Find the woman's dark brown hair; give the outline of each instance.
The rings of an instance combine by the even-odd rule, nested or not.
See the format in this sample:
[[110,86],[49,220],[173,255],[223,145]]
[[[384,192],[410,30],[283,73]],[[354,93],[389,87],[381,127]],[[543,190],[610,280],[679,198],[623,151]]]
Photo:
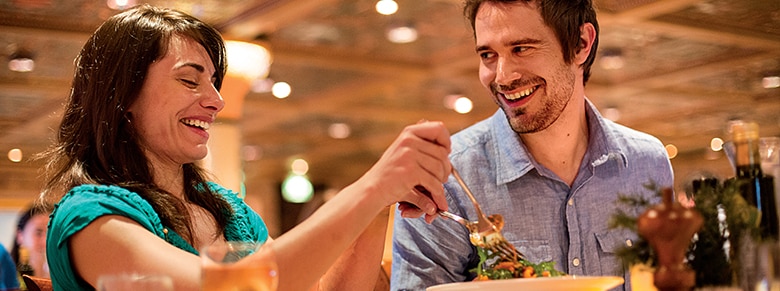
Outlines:
[[[137,193],[151,204],[163,223],[191,242],[192,235],[189,217],[185,204],[160,188],[154,183],[149,163],[140,146],[136,130],[131,124],[128,109],[137,99],[150,65],[165,56],[171,41],[174,37],[185,37],[194,40],[205,48],[215,68],[215,87],[219,90],[226,70],[226,55],[224,43],[218,31],[194,17],[178,11],[144,5],[140,5],[112,17],[99,27],[83,47],[75,62],[75,72],[69,97],[54,146],[42,156],[47,160],[47,180],[43,198],[50,201],[57,200],[70,188],[83,184],[119,185]],[[230,209],[226,202],[212,193],[205,185],[207,174],[196,164],[183,164],[185,199],[206,209],[216,219],[219,232],[223,231],[227,220],[223,209]]]
[[535,4],[538,7],[545,24],[553,29],[561,45],[563,52],[564,60],[567,64],[571,63],[576,53],[581,49],[580,36],[580,27],[586,23],[591,23],[594,27],[596,34],[589,56],[582,65],[583,69],[583,85],[586,84],[590,76],[590,69],[595,59],[598,47],[599,31],[599,26],[597,20],[597,16],[591,0],[465,0],[463,10],[464,15],[470,22],[472,30],[474,29],[476,15],[481,5],[486,2],[509,4],[523,3],[527,5]]

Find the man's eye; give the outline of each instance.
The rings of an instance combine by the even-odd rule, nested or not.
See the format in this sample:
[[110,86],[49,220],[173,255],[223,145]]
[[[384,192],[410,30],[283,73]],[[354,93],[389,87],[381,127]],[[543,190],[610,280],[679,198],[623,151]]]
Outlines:
[[494,53],[490,52],[482,52],[478,54],[481,59],[488,59],[494,56]]
[[520,53],[525,51],[529,48],[527,47],[517,46],[519,47],[514,47],[513,50],[515,53]]

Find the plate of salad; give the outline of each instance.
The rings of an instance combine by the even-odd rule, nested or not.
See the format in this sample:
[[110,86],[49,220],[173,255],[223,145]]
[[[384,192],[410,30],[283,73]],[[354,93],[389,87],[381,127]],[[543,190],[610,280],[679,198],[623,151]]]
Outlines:
[[510,257],[502,256],[483,247],[478,244],[476,248],[480,261],[477,267],[471,270],[476,276],[475,281],[444,284],[430,287],[425,290],[430,291],[456,291],[479,290],[504,291],[512,290],[535,291],[554,291],[571,290],[594,291],[604,291],[624,283],[624,278],[613,276],[570,276],[556,269],[554,262],[548,261],[537,263],[533,263],[527,260],[521,255]]
[[433,286],[426,289],[428,291],[467,291],[480,290],[503,291],[517,290],[530,291],[562,291],[567,290],[590,291],[605,291],[624,283],[623,277],[611,276],[570,276],[553,277],[521,278],[478,281],[451,283]]

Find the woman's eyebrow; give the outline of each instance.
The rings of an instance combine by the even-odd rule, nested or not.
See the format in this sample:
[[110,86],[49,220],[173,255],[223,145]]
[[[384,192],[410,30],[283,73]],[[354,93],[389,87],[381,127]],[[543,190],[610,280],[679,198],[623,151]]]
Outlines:
[[180,69],[185,67],[189,67],[193,68],[199,72],[203,73],[205,70],[204,66],[201,65],[196,63],[188,62],[186,63],[181,64],[177,66],[176,65],[176,69]]

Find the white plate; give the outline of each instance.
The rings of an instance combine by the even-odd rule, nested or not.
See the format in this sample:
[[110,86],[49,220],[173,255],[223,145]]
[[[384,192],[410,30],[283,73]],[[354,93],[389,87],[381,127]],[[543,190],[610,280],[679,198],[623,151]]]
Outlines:
[[564,277],[550,277],[521,279],[513,279],[452,283],[434,286],[427,288],[426,291],[463,291],[480,290],[503,291],[515,290],[530,291],[560,291],[567,290],[590,291],[604,291],[624,283],[623,277],[607,276],[603,277],[589,276],[566,276]]

